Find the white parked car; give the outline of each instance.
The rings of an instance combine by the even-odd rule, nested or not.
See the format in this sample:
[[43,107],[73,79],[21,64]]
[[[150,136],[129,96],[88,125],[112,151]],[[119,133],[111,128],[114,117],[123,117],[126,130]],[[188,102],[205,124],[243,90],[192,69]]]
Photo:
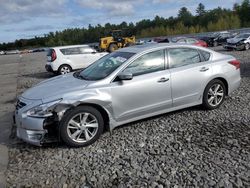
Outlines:
[[0,55],[4,55],[6,53],[4,51],[0,51]]
[[84,68],[88,66],[108,53],[106,52],[99,53],[93,48],[88,45],[75,45],[73,46],[68,46],[54,47],[49,49],[48,51],[47,58],[47,62],[45,67],[48,72],[53,72],[59,74],[65,74],[71,72],[71,71]]

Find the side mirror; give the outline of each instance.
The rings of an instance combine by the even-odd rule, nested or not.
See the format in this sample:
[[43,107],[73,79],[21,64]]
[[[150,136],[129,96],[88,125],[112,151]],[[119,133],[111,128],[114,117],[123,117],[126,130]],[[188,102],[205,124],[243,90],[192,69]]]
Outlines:
[[121,73],[117,76],[119,80],[132,80],[133,78],[133,77],[132,73],[127,73],[123,72]]

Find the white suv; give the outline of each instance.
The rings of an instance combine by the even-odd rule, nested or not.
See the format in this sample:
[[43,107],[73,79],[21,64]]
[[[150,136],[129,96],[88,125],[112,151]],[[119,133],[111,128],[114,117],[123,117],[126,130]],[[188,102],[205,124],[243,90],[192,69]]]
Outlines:
[[48,72],[53,72],[59,74],[65,74],[70,72],[73,70],[85,68],[108,53],[104,52],[103,53],[99,53],[93,48],[88,45],[76,45],[72,46],[68,46],[54,47],[49,49],[47,56],[47,62],[45,67]]

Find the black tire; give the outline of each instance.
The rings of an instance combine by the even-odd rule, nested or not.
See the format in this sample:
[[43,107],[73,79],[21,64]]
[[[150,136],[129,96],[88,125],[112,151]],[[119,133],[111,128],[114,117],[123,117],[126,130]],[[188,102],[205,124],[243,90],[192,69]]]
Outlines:
[[127,43],[125,46],[125,47],[129,47],[134,45],[134,44],[130,42],[131,43]]
[[118,49],[118,48],[117,44],[113,43],[114,44],[110,44],[108,50],[110,53],[113,52]]
[[[95,142],[100,136],[103,132],[104,128],[104,121],[102,116],[100,112],[96,109],[90,106],[79,106],[65,113],[65,114],[60,122],[60,134],[61,138],[68,146],[75,147],[84,147],[89,145]],[[82,113],[87,113],[92,115],[96,118],[98,126],[96,131],[92,138],[90,140],[82,142],[73,140],[70,136],[68,132],[69,121],[73,119],[76,116]],[[83,133],[79,133],[82,135],[86,138],[85,134]],[[75,133],[73,131],[73,133],[71,136]]]
[[66,74],[71,72],[72,70],[71,66],[64,64],[65,65],[61,65],[58,69],[57,74],[61,75]]
[[[211,110],[218,108],[223,102],[225,98],[226,94],[226,89],[225,85],[221,80],[215,79],[211,81],[210,81],[206,87],[203,94],[203,105],[206,109]],[[211,95],[209,91],[211,88],[213,91],[213,87],[217,85],[220,85],[220,91],[223,91],[221,92],[220,93],[220,94],[223,93],[223,96],[215,95]],[[219,100],[217,104],[212,105],[211,102],[216,101],[212,98],[214,97],[215,98],[219,98],[215,100]],[[209,99],[211,99],[214,101],[209,102]],[[219,95],[219,91],[218,93]]]
[[246,43],[245,46],[245,50],[249,50],[250,48],[250,44],[248,43]]

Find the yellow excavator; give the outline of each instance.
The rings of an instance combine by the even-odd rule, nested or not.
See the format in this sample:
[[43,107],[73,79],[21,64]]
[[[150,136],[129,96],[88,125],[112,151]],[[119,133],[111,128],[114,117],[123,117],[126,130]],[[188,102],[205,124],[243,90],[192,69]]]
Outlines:
[[110,36],[105,36],[107,37],[100,38],[99,45],[100,52],[101,51],[105,51],[112,52],[120,48],[131,46],[135,44],[135,37],[134,35],[130,36],[126,36],[126,32],[123,31],[125,30],[112,30],[114,31],[110,32]]

